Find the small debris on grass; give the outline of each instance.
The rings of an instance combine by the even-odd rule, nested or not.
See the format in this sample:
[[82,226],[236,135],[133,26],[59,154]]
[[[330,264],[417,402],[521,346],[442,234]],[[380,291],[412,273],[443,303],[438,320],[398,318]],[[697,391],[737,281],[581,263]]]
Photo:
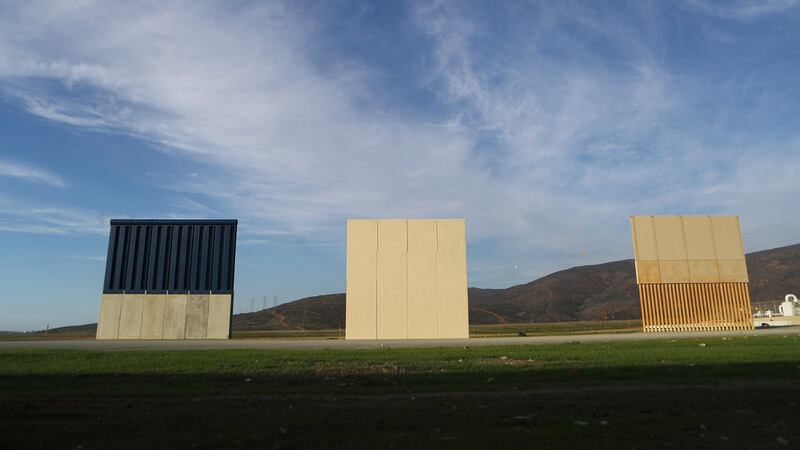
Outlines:
[[285,435],[285,433],[286,435],[288,431],[287,429],[283,427],[279,427],[279,429],[280,433]]
[[506,356],[501,356],[500,359],[502,360],[506,360],[509,358]]
[[581,421],[579,420],[574,422],[575,425],[584,426],[586,426],[590,423],[586,421]]
[[488,378],[486,381],[488,382],[486,383],[490,383],[496,380],[495,379],[494,377],[493,377]]
[[701,343],[697,346],[702,347],[706,347],[706,344],[705,343]]
[[252,381],[251,378],[247,378],[243,381],[248,382]]
[[528,414],[526,415],[521,415],[512,417],[512,421],[516,424],[522,425],[527,424],[531,424],[535,423],[537,417],[533,414]]
[[704,431],[708,431],[708,427],[706,425],[702,424],[699,427],[700,429]]
[[776,442],[781,445],[786,446],[788,446],[789,442],[784,438],[782,436],[778,436],[776,439]]
[[602,420],[598,422],[599,424],[603,426],[607,426],[608,424],[608,422],[604,420]]

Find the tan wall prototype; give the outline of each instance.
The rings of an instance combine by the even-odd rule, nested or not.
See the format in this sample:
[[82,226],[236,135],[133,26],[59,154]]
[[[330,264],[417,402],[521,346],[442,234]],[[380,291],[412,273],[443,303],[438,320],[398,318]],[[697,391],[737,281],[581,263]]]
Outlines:
[[431,219],[409,220],[391,219],[387,220],[349,220],[347,228],[347,268],[346,339],[410,339],[433,338],[468,338],[467,279],[465,225],[464,219]]
[[231,295],[205,294],[104,294],[101,299],[100,313],[96,339],[228,339],[230,334],[232,299]]
[[631,216],[631,222],[637,280],[639,290],[644,331],[682,331],[752,329],[747,270],[738,216]]

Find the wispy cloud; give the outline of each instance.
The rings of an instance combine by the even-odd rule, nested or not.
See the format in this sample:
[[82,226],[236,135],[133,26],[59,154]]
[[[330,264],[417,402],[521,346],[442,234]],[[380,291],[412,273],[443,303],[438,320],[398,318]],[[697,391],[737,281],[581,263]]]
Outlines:
[[67,208],[41,207],[32,207],[28,205],[19,205],[14,202],[8,202],[0,211],[0,231],[41,234],[70,235],[88,234],[103,235],[108,234],[109,218],[92,211]]
[[800,4],[800,0],[738,0],[722,2],[710,0],[687,0],[685,3],[688,7],[704,14],[721,18],[726,19],[746,20],[757,19],[771,14],[782,13],[797,8]]
[[55,255],[51,258],[59,259],[74,260],[78,260],[100,262],[106,262],[106,256],[84,255]]
[[35,183],[42,183],[61,188],[69,186],[61,177],[45,169],[21,162],[4,159],[0,159],[0,176],[5,176],[19,179]]

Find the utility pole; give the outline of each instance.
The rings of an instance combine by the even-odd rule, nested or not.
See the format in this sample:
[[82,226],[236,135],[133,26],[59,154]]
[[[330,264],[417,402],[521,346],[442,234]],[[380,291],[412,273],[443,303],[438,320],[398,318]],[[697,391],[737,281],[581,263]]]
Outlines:
[[253,312],[254,310],[254,297],[251,297],[251,307],[250,312]]

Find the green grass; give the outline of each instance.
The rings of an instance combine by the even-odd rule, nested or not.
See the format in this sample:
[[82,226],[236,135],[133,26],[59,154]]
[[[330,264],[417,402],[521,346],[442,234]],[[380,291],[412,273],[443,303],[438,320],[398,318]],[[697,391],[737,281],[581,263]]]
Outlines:
[[797,400],[800,390],[800,336],[774,336],[522,346],[408,349],[133,351],[0,350],[0,447],[115,448],[263,447],[272,448],[483,448],[529,447],[558,448],[724,447],[733,441],[737,447],[774,446],[777,435],[794,445],[800,442]]
[[470,337],[487,337],[516,336],[520,331],[530,336],[537,335],[555,335],[601,333],[628,333],[641,331],[641,320],[612,320],[608,321],[585,321],[545,323],[476,325],[470,326]]

